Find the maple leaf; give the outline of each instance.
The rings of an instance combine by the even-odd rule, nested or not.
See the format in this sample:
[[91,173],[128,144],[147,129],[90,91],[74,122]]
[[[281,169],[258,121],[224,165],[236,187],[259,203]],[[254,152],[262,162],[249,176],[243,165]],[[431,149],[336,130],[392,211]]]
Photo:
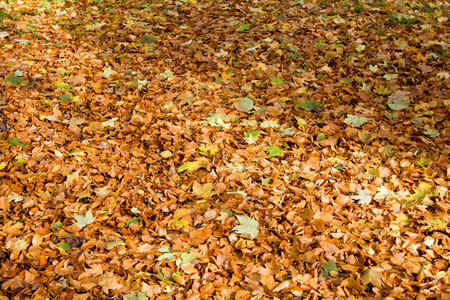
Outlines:
[[370,283],[374,286],[380,288],[382,288],[384,284],[383,281],[383,275],[378,271],[372,268],[370,268],[363,272],[362,276],[361,274],[361,279],[362,283],[366,285]]
[[78,227],[83,228],[90,224],[92,224],[96,219],[96,217],[94,217],[90,209],[85,215],[86,216],[74,214],[76,215],[73,217],[75,218],[77,222],[75,223]]
[[20,138],[16,138],[8,137],[7,141],[9,145],[14,146],[24,146],[28,144],[20,142]]
[[246,120],[242,122],[241,121],[240,125],[245,127],[248,126],[253,126],[257,125],[257,121],[255,120]]
[[132,292],[131,292],[122,299],[127,300],[148,300],[149,298],[145,293],[141,292],[139,293],[134,291]]
[[25,198],[24,197],[13,192],[7,197],[8,202],[9,201],[19,202],[21,201]]
[[284,155],[284,151],[278,147],[277,146],[273,146],[265,149],[265,151],[269,152],[269,156],[270,158],[276,156],[282,156]]
[[265,121],[260,124],[261,129],[262,128],[266,128],[270,127],[275,128],[277,128],[281,125],[279,125],[277,120],[267,120],[269,121]]
[[344,123],[353,125],[351,126],[354,127],[359,127],[366,123],[370,120],[371,120],[370,118],[360,117],[353,115],[349,114],[345,120],[344,119]]
[[14,75],[12,75],[6,78],[6,82],[10,82],[10,83],[15,85],[18,84],[22,83],[26,83],[26,81],[21,77]]
[[18,251],[19,252],[27,249],[29,244],[29,242],[21,239],[19,239],[14,243],[14,247],[10,250],[14,251]]
[[258,221],[253,218],[250,218],[246,216],[236,216],[241,225],[238,225],[232,228],[233,231],[235,231],[240,234],[248,234],[252,237],[250,238],[253,239],[259,234],[259,230],[258,229],[259,225]]
[[83,169],[78,169],[77,171],[69,175],[67,175],[67,180],[66,180],[68,184],[68,185],[72,186],[74,183],[79,177],[79,175],[82,170]]
[[205,125],[218,126],[218,121],[221,120],[222,122],[225,121],[226,118],[227,117],[219,113],[212,113],[214,114],[209,114],[211,115],[207,118],[203,120],[205,121],[200,122],[200,124]]
[[228,170],[240,172],[244,172],[247,168],[247,167],[241,164],[235,164],[231,163],[227,165],[226,170]]
[[426,192],[414,189],[415,193],[409,196],[409,199],[415,202],[419,202],[425,198],[426,194]]
[[370,68],[368,69],[374,73],[376,73],[379,69],[378,70],[378,65],[371,65],[368,67]]
[[[110,237],[107,237],[105,242],[103,244],[106,249],[110,250],[116,247],[121,245],[125,245],[125,242],[122,240],[113,236],[108,236]],[[95,218],[94,219],[95,221]]]
[[112,69],[109,67],[105,69],[102,75],[103,77],[108,78],[114,73]]
[[170,223],[169,221],[169,225],[174,225],[177,227],[181,227],[185,226],[189,224],[190,223],[186,220],[180,219],[185,215],[186,215],[188,211],[185,209],[177,209],[174,214],[173,219]]
[[162,77],[166,79],[171,79],[169,78],[174,76],[174,75],[170,70],[166,70],[164,71],[165,72],[158,74]]
[[249,24],[244,23],[240,25],[236,30],[236,31],[241,32],[248,30],[249,30],[250,26]]
[[350,196],[352,199],[357,200],[358,200],[357,204],[368,204],[371,202],[372,198],[370,195],[370,191],[366,189],[362,190],[361,189],[357,189],[356,191],[356,195]]
[[409,92],[401,91],[397,90],[392,94],[387,102],[387,104],[392,110],[396,110],[397,111],[402,110],[408,107],[410,103],[410,100],[408,95],[410,94]]
[[440,136],[440,135],[439,131],[428,128],[426,128],[424,132],[424,134],[433,138],[436,138]]
[[207,183],[203,185],[199,184],[196,180],[193,185],[193,192],[200,196],[204,197],[207,196],[212,195],[213,184],[211,183]]
[[61,101],[68,101],[72,99],[73,99],[73,97],[72,93],[68,92],[64,93],[66,94],[60,95],[58,96]]
[[218,151],[219,149],[217,145],[210,145],[206,146],[200,146],[199,149],[201,154],[207,156],[211,156],[215,155]]
[[102,288],[103,292],[108,293],[110,289],[111,290],[116,290],[120,289],[124,286],[123,285],[119,283],[119,281],[120,277],[116,276],[113,272],[108,272],[98,277],[98,283]]
[[280,133],[279,134],[280,136],[293,135],[295,134],[295,132],[292,127],[286,128],[285,130],[282,126],[280,129]]
[[150,285],[144,282],[142,284],[142,292],[144,292],[148,297],[152,297],[155,295],[160,294],[163,290],[161,286],[159,285],[153,284],[155,285]]
[[296,107],[299,107],[305,110],[310,111],[320,110],[322,107],[321,103],[316,100],[317,99],[312,99],[312,100],[294,101]]
[[366,47],[366,46],[362,44],[358,44],[355,49],[357,52],[362,52]]
[[252,137],[257,139],[260,135],[261,132],[257,130],[249,129],[248,131],[244,133],[244,137],[247,138],[248,138]]
[[71,87],[70,85],[62,82],[55,82],[54,85],[56,88],[63,89],[70,89]]
[[116,125],[115,122],[116,121],[119,119],[116,117],[113,118],[107,121],[101,123],[103,127],[114,127]]
[[378,192],[375,194],[374,199],[385,199],[388,195],[392,194],[396,194],[394,192],[390,190],[383,186],[382,186],[378,188],[377,189]]

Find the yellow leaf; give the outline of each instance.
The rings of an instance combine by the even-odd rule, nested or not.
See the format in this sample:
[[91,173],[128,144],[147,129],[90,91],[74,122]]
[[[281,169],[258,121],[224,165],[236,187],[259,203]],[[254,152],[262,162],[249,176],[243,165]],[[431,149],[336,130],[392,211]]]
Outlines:
[[193,192],[200,196],[206,196],[211,195],[211,192],[213,188],[213,184],[211,183],[209,183],[202,185],[199,183],[195,181],[193,185]]

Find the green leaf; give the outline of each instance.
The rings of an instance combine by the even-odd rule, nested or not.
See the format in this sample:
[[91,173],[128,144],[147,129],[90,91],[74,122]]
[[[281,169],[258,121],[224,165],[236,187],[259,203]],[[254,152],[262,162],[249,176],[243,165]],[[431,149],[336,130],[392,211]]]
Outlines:
[[284,151],[278,147],[277,146],[273,146],[265,149],[265,151],[269,152],[269,156],[270,158],[276,156],[282,156],[284,155]]
[[207,118],[203,120],[205,121],[200,122],[201,125],[219,126],[230,125],[223,122],[226,120],[226,116],[223,115],[219,113],[215,113],[213,114],[209,114],[211,115]]
[[234,103],[235,108],[239,111],[246,112],[248,112],[254,108],[254,105],[252,99],[248,97],[244,97],[235,102]]
[[111,68],[109,67],[105,69],[102,75],[103,77],[108,78],[113,74],[113,72]]
[[191,172],[193,172],[199,169],[204,166],[204,162],[200,161],[195,161],[193,162],[187,162],[180,166],[177,170],[178,172],[182,172],[187,170]]
[[129,226],[131,224],[138,224],[139,226],[141,218],[142,217],[133,217],[133,218],[127,221],[126,220],[126,225]]
[[374,199],[385,199],[388,195],[392,194],[396,194],[394,192],[390,190],[383,186],[382,186],[378,188],[377,189],[378,192],[375,194]]
[[67,92],[63,95],[59,95],[59,99],[62,101],[68,101],[72,99],[73,97],[73,95],[69,92]]
[[[327,261],[329,262],[323,264],[322,266],[323,270],[323,276],[327,278],[331,277],[335,277],[332,275],[339,275],[339,271],[337,267],[336,263],[331,260]],[[338,274],[333,274],[335,271]],[[331,273],[332,271],[333,273]]]
[[393,151],[393,146],[391,145],[387,145],[382,149],[381,153],[386,157],[390,157],[389,158],[394,156],[396,154]]
[[72,248],[69,244],[64,242],[61,242],[56,245],[67,251],[68,250],[70,250]]
[[95,220],[96,219],[93,215],[90,209],[85,215],[85,216],[75,214],[75,216],[74,216],[77,222],[75,223],[78,227],[83,228],[90,224],[92,224]]
[[391,120],[396,119],[398,119],[398,114],[396,112],[392,112],[386,111],[385,110],[384,115]]
[[279,135],[282,136],[284,136],[289,135],[287,136],[293,135],[296,133],[294,132],[292,127],[287,128],[285,129],[282,127],[281,127]]
[[240,25],[239,28],[236,29],[236,31],[241,32],[248,30],[249,30],[250,26],[249,24],[244,23]]
[[216,154],[219,150],[218,146],[216,145],[211,145],[207,146],[199,146],[200,154],[203,155],[208,156],[212,156]]
[[53,232],[55,232],[62,228],[62,223],[59,221],[55,222],[54,221],[51,225],[51,228]]
[[371,268],[370,268],[363,272],[363,273],[361,276],[361,282],[366,285],[370,283],[374,286],[378,288],[382,288],[384,284],[383,283],[383,277],[381,273]]
[[323,139],[327,139],[326,138],[325,134],[321,133],[320,132],[317,136],[317,140],[320,141],[325,140]]
[[408,95],[410,94],[409,92],[401,91],[397,90],[392,94],[387,102],[387,105],[393,110],[399,111],[404,109],[408,107],[410,103],[410,100]]
[[165,277],[166,276],[162,273],[161,269],[157,269],[158,275],[157,273],[157,278],[162,281],[166,282],[166,283],[174,285],[178,285],[177,283],[170,279]]
[[195,254],[191,252],[190,253],[184,252],[180,254],[180,257],[182,261],[182,263],[187,263],[193,261],[195,258]]
[[232,231],[236,231],[239,234],[248,234],[252,237],[250,238],[253,239],[259,234],[259,230],[258,229],[259,225],[258,221],[253,218],[250,218],[246,216],[236,216],[241,225],[238,225],[232,228]]
[[170,246],[166,246],[166,247],[159,248],[156,250],[157,252],[166,253],[172,252],[172,248]]
[[260,124],[261,129],[262,128],[266,128],[270,127],[275,128],[277,128],[281,125],[279,125],[277,120],[268,120],[270,121],[265,121]]
[[108,236],[110,237],[107,237],[105,243],[104,241],[103,246],[108,250],[110,250],[118,246],[122,245],[126,245],[126,243],[122,240],[118,238],[112,236]]
[[370,118],[360,117],[354,115],[350,115],[350,113],[344,121],[344,123],[353,125],[351,126],[354,127],[359,127],[361,126],[370,120]]
[[320,110],[322,107],[321,103],[319,102],[315,99],[311,100],[306,100],[300,101],[298,100],[294,101],[295,106],[298,107],[299,107],[305,110],[310,111]]
[[370,191],[366,189],[362,190],[361,189],[357,189],[355,195],[349,197],[355,200],[358,200],[357,204],[368,204],[371,202],[372,198],[370,195]]
[[261,132],[258,130],[249,129],[248,131],[244,133],[244,137],[247,138],[252,137],[256,138],[259,137],[259,136]]
[[71,88],[71,86],[62,82],[55,82],[54,85],[56,88],[64,89],[68,89],[67,90]]
[[143,44],[144,43],[155,43],[157,41],[157,37],[148,35],[144,35],[141,40]]
[[285,80],[283,78],[279,78],[273,77],[272,76],[271,81],[273,85],[278,85],[285,84]]
[[55,71],[58,73],[66,75],[70,72],[66,70],[61,68],[59,68]]
[[307,121],[306,120],[302,118],[296,117],[298,127],[301,129],[304,129],[306,126],[307,125]]
[[418,190],[415,190],[414,189],[415,193],[409,196],[409,199],[415,202],[419,202],[425,198],[426,194],[426,192]]
[[269,178],[264,178],[261,180],[261,184],[264,185],[268,185],[272,183],[272,180]]
[[433,138],[436,138],[440,136],[440,135],[439,131],[428,128],[426,128],[426,131],[425,129],[424,134]]
[[385,79],[389,81],[393,79],[396,79],[398,76],[398,74],[386,74],[382,77]]
[[26,143],[24,143],[20,142],[20,138],[14,138],[8,137],[7,141],[10,146],[24,146],[28,144]]
[[340,82],[345,84],[349,84],[353,82],[353,78],[349,77],[348,77],[341,79]]
[[233,216],[233,212],[231,210],[227,209],[220,208],[219,211],[227,213],[229,217]]
[[26,81],[21,77],[19,77],[15,75],[12,75],[6,78],[6,82],[10,82],[10,83],[15,85],[17,84],[26,83]]
[[147,297],[145,293],[141,292],[140,293],[133,291],[126,295],[125,295],[123,299],[126,300],[147,300],[150,298],[148,297]]

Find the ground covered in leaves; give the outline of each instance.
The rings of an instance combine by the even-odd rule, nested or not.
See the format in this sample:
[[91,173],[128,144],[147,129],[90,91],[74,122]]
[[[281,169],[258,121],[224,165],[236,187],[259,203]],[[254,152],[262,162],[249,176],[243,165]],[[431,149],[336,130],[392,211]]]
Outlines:
[[10,0],[0,4],[0,264],[0,299],[197,299],[386,298],[448,298],[450,294],[449,178],[450,126],[450,4],[445,1],[295,1],[211,1],[207,0],[48,2]]

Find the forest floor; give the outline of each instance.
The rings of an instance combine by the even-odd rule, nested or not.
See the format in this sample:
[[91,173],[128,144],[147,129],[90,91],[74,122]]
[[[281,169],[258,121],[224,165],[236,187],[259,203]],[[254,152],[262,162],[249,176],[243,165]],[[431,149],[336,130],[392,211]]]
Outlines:
[[166,299],[442,299],[450,299],[450,182],[450,4],[446,1],[367,0],[363,1],[271,1],[179,0],[157,1],[76,1],[9,1],[0,5],[0,299],[123,299],[127,300]]

